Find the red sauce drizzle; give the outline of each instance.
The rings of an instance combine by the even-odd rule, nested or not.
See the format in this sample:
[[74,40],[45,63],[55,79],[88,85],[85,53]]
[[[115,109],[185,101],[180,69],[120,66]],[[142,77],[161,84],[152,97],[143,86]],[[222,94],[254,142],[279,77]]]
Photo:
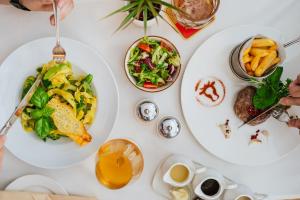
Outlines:
[[256,140],[258,138],[260,131],[261,130],[257,130],[256,133],[257,134],[251,135],[251,140]]
[[[203,95],[210,99],[213,102],[217,101],[219,98],[220,97],[216,89],[215,85],[215,81],[210,82],[209,80],[200,90],[200,91],[199,95]],[[212,95],[207,93],[207,91],[210,87],[211,88],[213,92],[213,94],[218,98],[214,99]]]
[[195,93],[197,91],[201,82],[201,80],[200,80],[196,83],[195,88]]

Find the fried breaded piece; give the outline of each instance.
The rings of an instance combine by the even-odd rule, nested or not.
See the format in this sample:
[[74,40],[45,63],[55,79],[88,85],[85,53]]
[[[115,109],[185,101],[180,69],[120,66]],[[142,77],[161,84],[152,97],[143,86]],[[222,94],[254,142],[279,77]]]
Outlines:
[[68,105],[60,102],[59,98],[54,97],[48,102],[48,106],[54,109],[55,111],[53,112],[51,116],[53,119],[54,123],[58,130],[59,134],[64,135],[68,137],[76,143],[82,146],[88,143],[92,140],[92,136],[87,132],[82,122],[79,121],[76,117],[71,106]]

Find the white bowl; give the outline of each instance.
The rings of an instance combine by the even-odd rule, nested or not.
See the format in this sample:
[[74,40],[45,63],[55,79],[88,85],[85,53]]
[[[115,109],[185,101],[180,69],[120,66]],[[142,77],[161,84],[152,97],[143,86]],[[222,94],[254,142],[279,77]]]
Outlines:
[[[125,58],[124,65],[126,74],[130,82],[137,88],[143,91],[148,92],[159,92],[164,90],[168,88],[177,80],[180,73],[181,67],[181,65],[177,67],[177,70],[175,75],[173,81],[169,82],[166,84],[160,87],[154,89],[150,89],[139,86],[136,84],[136,80],[130,74],[127,65],[128,61],[130,57],[130,52],[132,48],[136,47],[143,38],[143,37],[136,40],[128,49]],[[177,49],[173,43],[172,43],[168,40],[162,37],[158,36],[146,36],[149,38],[164,42],[174,49],[178,54],[179,58],[180,56],[179,52]]]

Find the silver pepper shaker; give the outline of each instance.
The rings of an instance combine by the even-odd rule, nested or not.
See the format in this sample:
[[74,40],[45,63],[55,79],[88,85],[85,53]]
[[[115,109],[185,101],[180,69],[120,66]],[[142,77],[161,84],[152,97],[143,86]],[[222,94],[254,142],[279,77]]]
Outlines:
[[149,100],[144,100],[140,102],[139,102],[136,108],[136,112],[138,117],[143,121],[148,122],[152,121],[157,118],[158,114],[159,114],[159,109],[157,105],[153,102]]
[[181,126],[180,122],[176,118],[169,116],[164,118],[159,122],[158,126],[158,130],[161,136],[162,135],[164,137],[169,139],[172,138],[176,137],[180,132],[181,128]]

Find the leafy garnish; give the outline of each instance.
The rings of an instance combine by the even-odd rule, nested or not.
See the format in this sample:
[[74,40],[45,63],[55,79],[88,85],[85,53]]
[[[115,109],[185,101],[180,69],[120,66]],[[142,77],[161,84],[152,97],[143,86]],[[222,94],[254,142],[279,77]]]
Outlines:
[[290,79],[288,79],[284,82],[283,83],[280,79],[282,75],[283,71],[283,67],[278,67],[274,73],[268,77],[260,81],[253,79],[252,78],[250,82],[254,84],[257,87],[256,92],[253,98],[253,104],[256,109],[265,109],[274,105],[279,102],[280,99],[289,95],[288,85],[293,81]]
[[32,119],[36,119],[35,120],[40,118],[43,117],[50,117],[51,115],[55,110],[51,108],[46,106],[47,107],[45,107],[42,109],[37,109],[33,110],[30,114]]
[[49,99],[49,97],[47,93],[48,92],[44,92],[46,91],[40,87],[35,91],[35,92],[32,97],[30,101],[30,103],[31,103],[36,106],[36,107],[41,109],[42,108],[46,105]]
[[22,97],[20,98],[24,98],[24,97],[30,89],[31,87],[34,83],[36,78],[33,76],[29,76],[29,78],[28,76],[26,80],[25,80],[22,92]]
[[49,118],[44,117],[40,118],[40,119],[36,121],[35,126],[35,131],[38,137],[42,139],[42,140],[46,140],[46,139],[48,136],[51,130],[51,123]]

